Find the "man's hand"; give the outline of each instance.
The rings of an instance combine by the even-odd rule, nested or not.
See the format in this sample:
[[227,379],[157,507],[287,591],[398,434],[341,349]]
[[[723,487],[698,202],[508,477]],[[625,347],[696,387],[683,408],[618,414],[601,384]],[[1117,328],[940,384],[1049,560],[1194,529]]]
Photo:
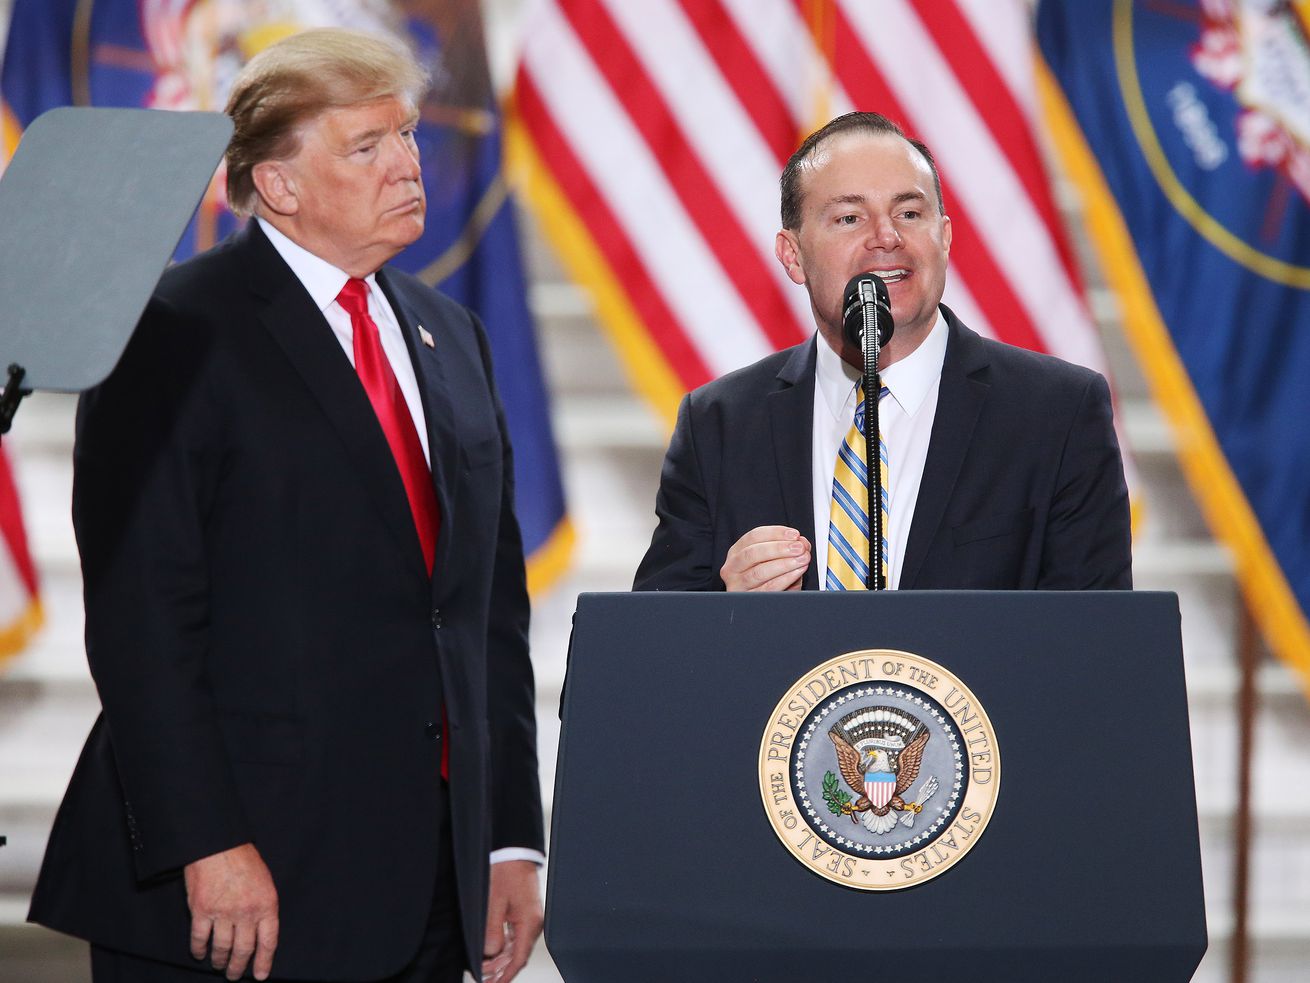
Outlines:
[[279,930],[277,893],[270,872],[253,844],[248,843],[187,864],[183,871],[191,917],[190,952],[195,959],[204,959],[208,952],[214,969],[225,970],[227,980],[237,981],[250,963],[255,980],[266,980],[270,973]]
[[488,911],[482,978],[487,983],[509,983],[525,965],[543,924],[542,904],[540,898],[538,864],[527,860],[508,860],[491,865]]
[[780,526],[761,526],[753,529],[742,536],[729,550],[720,575],[728,591],[779,591],[799,589],[803,576],[811,561],[812,546],[796,529]]

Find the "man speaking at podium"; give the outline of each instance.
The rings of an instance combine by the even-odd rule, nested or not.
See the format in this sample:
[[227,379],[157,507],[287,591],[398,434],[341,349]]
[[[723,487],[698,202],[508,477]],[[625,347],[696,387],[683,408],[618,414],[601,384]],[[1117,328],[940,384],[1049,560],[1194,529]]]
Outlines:
[[405,51],[361,33],[327,30],[302,33],[263,51],[237,77],[228,108],[236,129],[227,153],[229,201],[255,217],[236,237],[165,273],[118,367],[79,407],[73,511],[84,576],[87,654],[103,705],[53,828],[31,912],[32,920],[89,940],[96,983],[229,978],[456,982],[467,967],[488,979],[510,979],[524,963],[541,926],[537,865],[543,847],[523,554],[513,507],[511,456],[482,328],[472,313],[384,264],[422,233],[426,208],[414,132],[424,75]]
[[725,590],[862,589],[868,567],[868,496],[863,487],[864,447],[853,425],[863,366],[862,351],[843,337],[843,291],[850,278],[872,271],[887,285],[895,329],[881,353],[880,416],[887,501],[883,524],[886,584],[901,589],[1083,589],[1132,587],[1128,503],[1106,381],[1091,370],[982,338],[941,305],[952,233],[931,153],[878,113],[850,113],[812,134],[791,157],[782,174],[782,227],[774,248],[790,279],[809,293],[818,336],[713,382],[685,396],[663,469],[656,505],[658,525],[634,581],[637,590]]

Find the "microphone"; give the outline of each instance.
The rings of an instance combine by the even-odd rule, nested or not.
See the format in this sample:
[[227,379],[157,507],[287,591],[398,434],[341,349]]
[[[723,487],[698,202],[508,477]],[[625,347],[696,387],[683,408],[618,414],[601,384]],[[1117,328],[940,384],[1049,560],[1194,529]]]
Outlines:
[[845,287],[843,303],[843,328],[845,337],[856,347],[861,347],[866,323],[876,324],[878,348],[884,346],[893,335],[894,323],[888,291],[885,283],[875,274],[866,272],[853,277]]
[[[880,459],[879,392],[877,364],[881,347],[893,336],[894,324],[887,285],[875,274],[866,272],[853,277],[845,288],[843,302],[843,333],[846,339],[862,351],[864,363],[864,408],[865,476],[868,502],[880,502],[882,495],[881,468],[876,464]],[[884,590],[886,585],[881,570],[881,546],[884,536],[881,508],[868,509],[869,529],[868,538],[866,587],[870,590]],[[872,331],[872,337],[866,339],[866,333]]]

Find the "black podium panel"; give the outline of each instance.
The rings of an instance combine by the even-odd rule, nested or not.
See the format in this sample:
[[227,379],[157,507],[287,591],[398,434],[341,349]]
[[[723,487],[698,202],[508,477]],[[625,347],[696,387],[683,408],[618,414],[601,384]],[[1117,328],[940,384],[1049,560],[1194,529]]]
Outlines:
[[[902,974],[919,980],[1188,981],[1207,947],[1196,812],[1176,596],[1156,593],[881,592],[880,594],[592,594],[579,597],[568,676],[553,818],[546,918],[547,946],[568,983],[611,981],[799,981]],[[900,649],[939,663],[967,684],[989,715],[1002,762],[995,812],[973,849],[942,875],[905,891],[869,893],[824,880],[794,859],[773,831],[761,802],[758,762],[762,736],[781,697],[810,669],[847,651]]]

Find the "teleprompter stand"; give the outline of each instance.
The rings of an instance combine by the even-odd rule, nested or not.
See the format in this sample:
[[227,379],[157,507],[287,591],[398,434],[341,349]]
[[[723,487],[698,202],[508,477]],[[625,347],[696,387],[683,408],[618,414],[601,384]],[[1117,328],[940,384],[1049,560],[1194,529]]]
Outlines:
[[223,114],[121,109],[60,108],[41,115],[27,129],[0,183],[0,365],[8,365],[0,407],[0,434],[7,433],[21,399],[35,389],[75,393],[99,383],[117,363],[160,275],[181,237],[221,157],[232,128]]
[[[1176,596],[1162,593],[890,592],[796,594],[583,594],[575,618],[555,792],[546,918],[547,946],[567,983],[614,981],[822,981],[892,977],[927,980],[1171,983],[1190,979],[1207,946],[1194,785]],[[780,699],[809,670],[849,651],[892,648],[934,661],[965,683],[989,715],[1002,765],[991,821],[969,852],[939,876],[904,890],[866,893],[817,875],[788,852],[765,814],[759,779],[760,746]]]

